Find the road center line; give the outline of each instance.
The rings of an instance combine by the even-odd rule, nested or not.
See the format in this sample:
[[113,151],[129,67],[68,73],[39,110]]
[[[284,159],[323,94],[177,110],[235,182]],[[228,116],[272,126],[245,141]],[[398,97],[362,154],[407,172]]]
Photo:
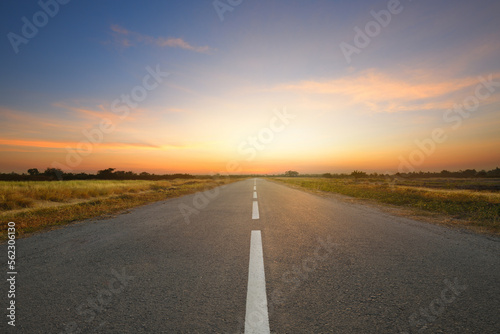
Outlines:
[[245,323],[245,334],[256,333],[263,334],[270,333],[266,288],[264,265],[261,232],[260,230],[253,230],[251,233],[251,238],[249,267],[246,308]]
[[256,186],[254,186],[253,190],[256,191]]
[[257,193],[255,190],[253,193],[253,198],[256,199],[257,197]]
[[252,215],[252,219],[259,219],[259,214],[258,203],[257,201],[253,201]]

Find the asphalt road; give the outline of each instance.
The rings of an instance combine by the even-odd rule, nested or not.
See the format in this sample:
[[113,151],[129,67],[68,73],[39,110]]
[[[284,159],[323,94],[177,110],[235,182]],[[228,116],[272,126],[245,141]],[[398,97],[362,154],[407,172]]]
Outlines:
[[[17,241],[16,312],[16,327],[8,326],[5,315],[0,326],[0,332],[33,333],[222,333],[265,332],[268,328],[271,333],[500,333],[500,240],[390,215],[374,208],[318,196],[261,179],[249,179],[206,193],[186,196],[141,207],[112,218],[86,221]],[[3,284],[3,308],[6,315],[8,284]],[[7,249],[4,243],[2,259],[2,268],[6,268]]]

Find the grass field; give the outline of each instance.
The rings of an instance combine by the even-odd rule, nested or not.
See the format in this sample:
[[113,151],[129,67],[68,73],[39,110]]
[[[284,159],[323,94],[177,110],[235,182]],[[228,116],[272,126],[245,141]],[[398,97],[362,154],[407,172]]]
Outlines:
[[500,179],[449,179],[445,178],[419,179],[397,179],[389,180],[379,177],[357,179],[353,178],[317,178],[294,177],[290,178],[271,178],[277,181],[307,189],[340,194],[362,199],[367,199],[380,203],[393,205],[411,210],[415,215],[438,217],[444,222],[469,228],[478,232],[483,232],[500,235],[500,184]]
[[12,221],[16,223],[16,234],[20,236],[76,221],[103,215],[116,213],[126,209],[153,202],[209,189],[238,180],[236,179],[221,179],[179,179],[168,181],[144,181],[126,180],[122,181],[104,180],[64,181],[59,182],[37,181],[26,181],[22,182],[0,181],[0,218],[2,222],[0,229],[0,240],[6,240],[7,222]]

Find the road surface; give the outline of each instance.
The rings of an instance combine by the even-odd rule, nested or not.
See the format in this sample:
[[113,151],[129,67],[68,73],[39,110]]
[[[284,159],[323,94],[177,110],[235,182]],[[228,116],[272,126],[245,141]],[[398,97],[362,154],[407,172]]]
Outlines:
[[[15,328],[8,325],[6,316],[0,327],[0,332],[34,333],[358,333],[500,333],[500,240],[390,215],[375,208],[315,195],[262,179],[248,179],[206,192],[168,200],[137,208],[112,218],[89,220],[17,241],[16,311]],[[8,284],[4,284],[3,301],[6,308]],[[2,264],[6,268],[6,244]]]

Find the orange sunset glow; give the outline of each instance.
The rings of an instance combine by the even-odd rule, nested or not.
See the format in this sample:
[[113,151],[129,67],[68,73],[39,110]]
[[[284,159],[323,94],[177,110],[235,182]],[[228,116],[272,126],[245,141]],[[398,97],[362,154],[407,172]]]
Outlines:
[[[354,3],[319,2],[311,5],[300,2],[263,5],[249,2],[221,15],[209,5],[189,6],[180,2],[163,4],[153,13],[126,3],[119,14],[104,5],[95,10],[92,23],[79,15],[81,11],[92,11],[92,4],[71,3],[26,44],[3,38],[0,119],[0,172],[25,172],[30,168],[59,168],[67,172],[93,172],[110,167],[137,172],[210,174],[215,173],[276,174],[292,168],[302,173],[350,172],[354,169],[382,173],[496,168],[500,162],[500,42],[498,24],[492,16],[499,8],[496,2],[486,1],[482,7],[467,1],[433,4],[422,2],[403,3],[392,15],[390,23],[376,31],[358,37],[355,29],[377,19],[370,12],[386,10],[387,4],[362,1]],[[22,34],[22,16],[38,9],[34,3],[26,8],[13,8],[4,27],[17,34]]]

